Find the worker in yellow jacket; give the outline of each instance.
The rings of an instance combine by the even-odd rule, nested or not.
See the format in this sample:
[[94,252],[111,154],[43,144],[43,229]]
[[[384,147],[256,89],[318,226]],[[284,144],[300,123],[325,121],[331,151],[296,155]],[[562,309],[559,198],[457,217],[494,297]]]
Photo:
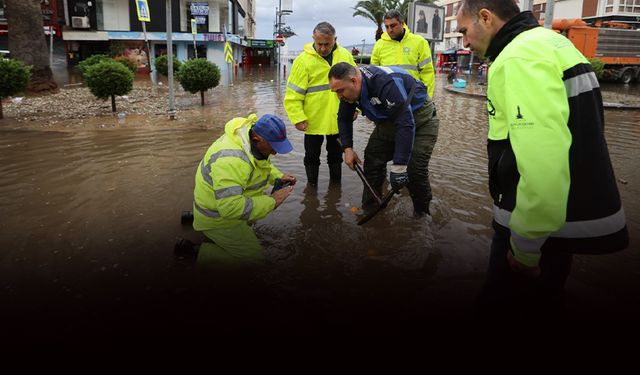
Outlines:
[[344,48],[339,46],[336,41],[336,33],[334,28],[329,22],[321,22],[313,29],[313,42],[305,45],[302,53],[294,60],[288,80],[284,106],[290,121],[299,130],[305,132],[304,142],[305,148],[304,162],[308,184],[312,186],[317,185],[319,172],[321,148],[325,137],[327,141],[326,148],[331,182],[337,183],[341,182],[342,150],[338,142],[338,134],[337,115],[339,104],[338,98],[330,91],[328,77],[331,66],[341,62],[346,62],[355,66],[352,54]]
[[199,165],[195,177],[193,209],[193,229],[200,231],[214,243],[204,241],[198,252],[198,265],[260,265],[264,259],[262,248],[251,226],[255,221],[263,218],[285,201],[291,192],[291,186],[280,189],[269,195],[264,193],[271,184],[282,183],[293,186],[297,178],[281,173],[271,162],[271,156],[277,153],[284,154],[290,152],[293,148],[286,135],[286,126],[277,116],[268,114],[258,118],[254,113],[247,118],[234,118],[225,125],[225,133],[210,146]]
[[[384,24],[387,31],[383,33],[381,39],[377,41],[372,52],[371,63],[373,65],[399,68],[405,71],[425,85],[428,93],[427,102],[433,102],[435,82],[435,72],[432,61],[431,53],[428,42],[422,37],[411,33],[405,24],[404,16],[397,10],[390,10],[384,16]],[[416,164],[417,170],[425,171],[418,181],[411,181],[422,188],[410,190],[416,216],[421,216],[425,213],[430,213],[429,206],[432,196],[432,191],[429,179],[429,162],[438,137],[439,121],[434,102],[432,113],[432,117],[427,124],[420,129],[420,134],[416,133],[416,139],[413,149],[411,162]],[[365,158],[367,158],[367,150],[365,150]],[[368,159],[373,160],[370,154]]]
[[383,33],[381,37],[374,46],[371,58],[371,64],[379,66],[394,66],[405,70],[418,80],[420,80],[428,89],[429,98],[433,99],[435,84],[435,71],[432,60],[431,51],[428,43],[423,37],[411,33],[405,23],[404,18],[400,12],[396,10],[390,10],[384,16],[384,24],[387,31]]

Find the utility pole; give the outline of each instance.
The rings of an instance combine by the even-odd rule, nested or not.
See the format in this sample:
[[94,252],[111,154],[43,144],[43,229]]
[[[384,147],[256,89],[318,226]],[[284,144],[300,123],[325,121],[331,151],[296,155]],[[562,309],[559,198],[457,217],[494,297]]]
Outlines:
[[544,27],[550,29],[552,28],[552,23],[554,15],[554,9],[555,1],[553,0],[547,0],[545,14]]
[[173,58],[172,35],[172,27],[171,0],[166,0],[166,24],[167,54],[168,76],[169,102],[169,108],[168,112],[170,120],[174,120],[176,111],[175,110],[173,84]]

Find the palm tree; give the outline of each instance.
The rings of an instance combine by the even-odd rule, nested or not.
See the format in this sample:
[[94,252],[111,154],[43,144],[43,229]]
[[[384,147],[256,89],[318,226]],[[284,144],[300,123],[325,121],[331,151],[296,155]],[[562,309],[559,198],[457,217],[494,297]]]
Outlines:
[[33,67],[31,79],[28,90],[34,92],[53,91],[57,91],[58,87],[54,80],[49,61],[48,50],[43,29],[43,20],[41,10],[40,0],[6,0],[6,14],[9,32],[8,35],[8,42],[10,53],[13,58]]
[[377,25],[377,29],[375,35],[375,40],[379,40],[383,32],[382,28],[383,18],[386,11],[387,10],[385,6],[386,0],[369,0],[367,1],[359,1],[352,9],[356,10],[355,11],[352,16],[360,16],[368,19],[372,21]]

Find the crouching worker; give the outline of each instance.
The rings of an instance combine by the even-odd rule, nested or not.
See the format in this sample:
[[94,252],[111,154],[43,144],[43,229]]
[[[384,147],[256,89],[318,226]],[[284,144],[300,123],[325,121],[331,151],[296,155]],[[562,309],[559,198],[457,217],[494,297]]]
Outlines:
[[[213,242],[205,241],[199,248],[197,262],[198,266],[260,266],[265,259],[261,245],[252,228],[253,222],[263,218],[280,205],[289,196],[296,181],[295,177],[283,174],[271,162],[271,155],[289,153],[293,148],[286,135],[286,128],[282,120],[274,115],[267,114],[258,119],[254,113],[247,118],[234,118],[225,125],[225,133],[209,147],[198,167],[195,179],[193,210],[193,229],[200,231]],[[278,185],[289,185],[268,195],[264,192],[278,181]]]

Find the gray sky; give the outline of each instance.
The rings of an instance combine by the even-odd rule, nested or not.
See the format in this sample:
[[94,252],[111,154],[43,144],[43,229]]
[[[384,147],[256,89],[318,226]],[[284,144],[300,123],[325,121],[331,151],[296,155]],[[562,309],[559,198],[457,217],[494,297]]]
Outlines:
[[[339,45],[361,45],[364,38],[367,45],[375,42],[376,25],[371,21],[362,17],[353,17],[353,8],[358,0],[293,0],[293,13],[283,17],[283,23],[291,27],[297,35],[287,39],[288,49],[292,51],[302,50],[304,44],[312,41],[311,36],[314,27],[318,22],[326,21],[332,24],[336,29]],[[256,4],[256,39],[273,39],[273,34],[278,0],[258,0]]]

